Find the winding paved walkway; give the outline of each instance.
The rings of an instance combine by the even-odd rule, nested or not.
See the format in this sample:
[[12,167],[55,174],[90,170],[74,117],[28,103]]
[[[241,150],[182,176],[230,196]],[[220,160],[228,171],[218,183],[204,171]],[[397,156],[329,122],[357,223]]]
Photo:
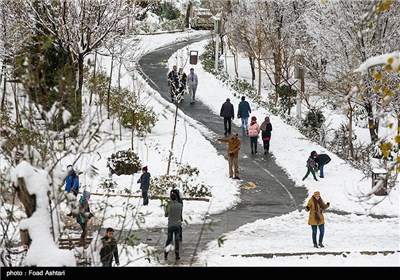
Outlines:
[[[294,182],[289,179],[287,175],[275,162],[271,155],[259,154],[255,156],[249,155],[243,159],[245,151],[241,151],[239,155],[239,161],[240,175],[243,182],[252,182],[256,184],[256,188],[252,189],[241,188],[241,202],[235,207],[221,214],[209,216],[212,221],[211,230],[207,230],[208,222],[204,228],[202,224],[184,225],[183,234],[183,241],[181,247],[181,258],[180,265],[205,265],[196,263],[195,257],[198,252],[205,248],[207,243],[216,239],[224,233],[232,231],[245,224],[253,222],[259,219],[264,219],[284,214],[300,208],[307,195],[307,189],[295,186]],[[170,101],[169,89],[166,82],[166,73],[170,70],[160,65],[166,65],[169,58],[174,52],[188,44],[205,39],[203,37],[163,47],[144,56],[140,61],[143,76],[147,79],[149,84],[167,100]],[[220,116],[215,114],[207,107],[198,100],[195,105],[191,105],[187,97],[179,106],[184,113],[202,124],[217,135],[221,135],[223,130],[223,121]],[[158,227],[139,234],[143,241],[160,249],[160,260],[163,259],[162,250],[166,240],[166,234]],[[203,136],[213,144],[219,154],[226,155],[226,143],[221,143],[207,135]],[[240,137],[243,147],[251,146],[247,137]],[[232,131],[240,131],[240,128],[233,124]],[[263,151],[260,143],[258,151]]]

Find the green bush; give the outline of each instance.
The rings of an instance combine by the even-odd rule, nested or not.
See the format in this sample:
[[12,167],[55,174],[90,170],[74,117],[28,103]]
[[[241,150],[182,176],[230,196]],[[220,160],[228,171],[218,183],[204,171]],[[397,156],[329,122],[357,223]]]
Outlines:
[[325,121],[325,118],[322,112],[319,108],[313,108],[315,109],[310,109],[307,113],[305,118],[302,123],[302,132],[307,136],[313,139],[313,138],[318,137],[319,130],[320,130]]
[[109,169],[111,174],[117,174],[118,176],[123,175],[131,175],[139,171],[141,166],[141,162],[138,156],[130,149],[129,150],[123,151],[119,151],[114,154],[110,155],[112,156],[107,159],[107,166]]

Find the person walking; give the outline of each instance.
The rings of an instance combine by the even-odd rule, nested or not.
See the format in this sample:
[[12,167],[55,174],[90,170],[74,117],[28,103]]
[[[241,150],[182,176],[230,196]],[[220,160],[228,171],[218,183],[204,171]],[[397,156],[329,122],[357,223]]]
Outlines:
[[72,165],[69,165],[67,166],[68,174],[66,178],[66,183],[65,190],[68,193],[72,192],[75,196],[77,196],[79,192],[80,185],[79,184],[79,178],[77,174]]
[[228,160],[229,168],[229,178],[238,179],[240,179],[239,175],[238,160],[238,154],[241,146],[241,142],[238,138],[238,133],[233,133],[230,138],[221,138],[223,137],[218,138],[218,141],[225,142],[229,143],[228,144],[227,156]]
[[224,118],[224,127],[225,131],[224,135],[227,136],[227,134],[231,134],[231,123],[233,118],[234,120],[234,108],[232,103],[230,103],[230,99],[228,97],[221,107],[220,114],[220,116]]
[[103,268],[104,267],[112,267],[112,263],[114,258],[115,258],[115,262],[118,267],[120,265],[119,260],[117,242],[115,238],[113,236],[114,232],[113,228],[109,227],[106,231],[106,235],[105,236],[101,238],[102,243],[102,247],[100,250],[100,255]]
[[90,212],[89,200],[90,198],[90,192],[84,190],[83,193],[80,198],[79,203],[78,213],[76,217],[77,224],[78,223],[81,227],[82,231],[80,239],[80,246],[86,247],[86,240],[88,224],[89,219],[94,215]]
[[248,135],[250,138],[251,154],[257,154],[257,142],[259,135],[260,131],[260,127],[258,123],[257,122],[257,118],[254,116],[252,116],[250,125],[248,129]]
[[242,126],[242,132],[244,136],[248,131],[248,121],[251,111],[251,109],[249,103],[245,100],[245,96],[241,96],[241,101],[238,106],[238,118],[240,118],[242,123],[241,128]]
[[176,95],[179,90],[180,84],[178,72],[177,67],[175,64],[172,69],[168,74],[168,85],[170,88],[171,100],[174,104]]
[[326,154],[318,154],[316,158],[315,157],[315,161],[317,165],[320,172],[319,178],[324,178],[324,165],[328,164],[331,160],[331,158]]
[[[313,195],[309,200],[307,205],[305,209],[309,214],[308,224],[311,225],[312,231],[312,240],[315,248],[324,247],[323,243],[324,233],[324,226],[325,222],[324,219],[323,210],[328,208],[331,204],[329,202],[325,203],[321,197],[319,191],[315,191]],[[317,243],[317,228],[319,229],[319,233],[318,244]]]
[[317,158],[317,153],[316,151],[312,151],[309,158],[308,159],[306,163],[307,171],[307,172],[303,178],[302,179],[303,182],[307,177],[311,172],[315,181],[319,181],[318,180],[316,177],[315,171],[317,168],[315,160],[316,156]]
[[[177,197],[177,202],[181,204],[183,209],[183,202],[183,201],[180,196],[180,191],[177,189],[172,189],[170,193],[170,194],[175,193]],[[182,225],[180,226],[179,241],[182,241]],[[181,221],[183,222],[183,210],[182,211]]]
[[179,80],[179,89],[178,93],[180,94],[180,97],[183,101],[184,97],[184,92],[186,88],[187,82],[187,76],[185,72],[184,73],[183,68],[179,68],[178,74]]
[[191,68],[188,77],[188,89],[190,96],[190,104],[194,104],[195,102],[195,95],[197,90],[198,82],[198,78],[197,74],[194,73],[194,68]]
[[151,175],[148,171],[148,167],[146,166],[145,165],[142,169],[142,174],[140,178],[138,179],[137,183],[140,183],[140,189],[142,190],[143,206],[147,206],[149,202],[148,197],[148,193],[150,185],[150,179]]
[[168,247],[172,242],[175,238],[175,259],[178,260],[180,259],[179,250],[179,238],[181,225],[182,221],[181,222],[182,214],[182,205],[177,200],[177,196],[174,192],[170,194],[171,202],[167,206],[165,212],[165,217],[168,217],[168,225],[167,238],[165,246],[164,259],[167,259],[169,251],[168,252]]
[[269,116],[266,116],[260,127],[261,131],[261,136],[263,141],[264,155],[265,155],[269,152],[271,136],[272,126]]

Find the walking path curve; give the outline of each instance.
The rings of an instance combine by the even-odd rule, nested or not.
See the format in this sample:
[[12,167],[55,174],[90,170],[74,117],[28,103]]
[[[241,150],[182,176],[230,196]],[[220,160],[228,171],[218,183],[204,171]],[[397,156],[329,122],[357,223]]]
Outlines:
[[[265,155],[261,154],[244,156],[243,151],[239,155],[239,164],[241,181],[254,183],[257,187],[253,189],[241,188],[241,202],[234,208],[217,215],[211,215],[209,219],[212,219],[211,230],[205,230],[209,227],[200,224],[184,225],[180,265],[202,265],[195,262],[195,255],[209,242],[218,238],[224,233],[232,231],[245,224],[254,222],[259,219],[264,219],[284,214],[301,208],[303,203],[307,196],[307,192],[305,188],[298,187],[289,179],[287,175],[275,162],[270,154]],[[153,88],[160,93],[163,98],[170,101],[169,89],[166,80],[167,62],[170,56],[179,49],[191,43],[205,39],[203,37],[182,42],[160,48],[142,57],[140,63],[142,74]],[[207,107],[198,100],[195,105],[190,105],[189,100],[185,100],[179,104],[180,111],[202,124],[217,135],[223,135],[223,121],[220,116],[215,114]],[[156,228],[140,233],[140,237],[150,245],[158,247],[161,253],[167,236],[161,233],[163,229]],[[226,143],[221,143],[210,135],[204,135],[221,155],[226,155]],[[241,136],[242,147],[250,146],[249,139]],[[232,131],[240,131],[240,128],[232,123]],[[264,151],[259,143],[258,151]],[[166,65],[166,67],[160,67],[160,65]]]

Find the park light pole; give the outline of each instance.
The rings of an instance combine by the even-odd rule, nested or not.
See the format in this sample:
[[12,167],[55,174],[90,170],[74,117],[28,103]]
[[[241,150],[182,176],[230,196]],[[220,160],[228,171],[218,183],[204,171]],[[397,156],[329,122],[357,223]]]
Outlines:
[[219,13],[214,16],[214,23],[215,41],[216,41],[215,48],[215,72],[219,71],[218,70],[219,52],[219,35],[221,32],[221,14]]
[[300,94],[297,94],[296,99],[296,117],[300,118],[301,116],[301,100],[303,95],[304,97],[305,88],[304,77],[305,73],[304,64],[304,58],[305,50],[303,49],[297,49],[296,48],[295,53],[294,78],[300,81]]

